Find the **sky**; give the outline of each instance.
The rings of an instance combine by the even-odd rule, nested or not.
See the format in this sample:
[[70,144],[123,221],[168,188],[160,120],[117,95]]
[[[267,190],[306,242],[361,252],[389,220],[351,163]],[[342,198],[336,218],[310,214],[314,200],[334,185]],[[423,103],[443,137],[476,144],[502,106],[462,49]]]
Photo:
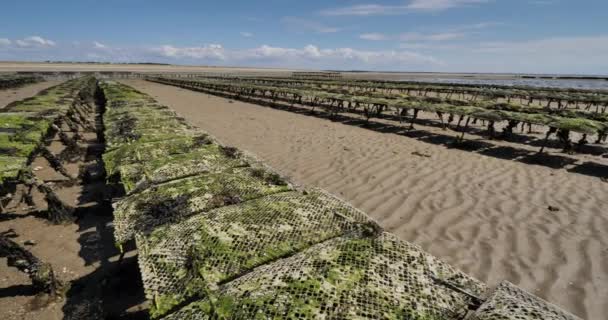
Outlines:
[[166,0],[57,0],[53,1],[7,0],[0,7],[0,60],[19,61],[47,61],[149,62],[195,65],[278,67],[314,69],[450,72],[608,74],[608,0],[423,0],[367,1],[277,0],[240,1]]

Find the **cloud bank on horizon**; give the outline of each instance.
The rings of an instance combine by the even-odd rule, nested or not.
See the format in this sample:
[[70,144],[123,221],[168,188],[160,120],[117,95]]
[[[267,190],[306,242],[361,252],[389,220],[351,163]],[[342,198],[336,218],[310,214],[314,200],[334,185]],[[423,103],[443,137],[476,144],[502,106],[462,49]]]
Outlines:
[[[276,67],[322,69],[407,71],[553,73],[608,74],[608,21],[593,13],[600,9],[608,9],[608,4],[577,6],[562,0],[548,1],[506,0],[415,0],[333,5],[321,0],[281,5],[269,0],[258,12],[242,4],[229,12],[230,4],[206,4],[204,20],[196,20],[197,4],[193,1],[176,1],[174,10],[157,3],[134,0],[133,9],[145,4],[151,7],[150,13],[124,11],[132,19],[125,30],[119,19],[102,23],[96,30],[83,23],[87,20],[54,19],[51,25],[42,16],[18,19],[27,6],[13,3],[15,13],[3,20],[10,27],[0,30],[0,60],[54,61],[143,62],[229,66]],[[179,10],[179,4],[193,6],[189,12]],[[107,7],[118,6],[117,0],[108,0]],[[111,12],[100,9],[98,15],[103,18]],[[159,23],[154,19],[161,18],[174,24]],[[76,7],[72,13],[85,9]]]

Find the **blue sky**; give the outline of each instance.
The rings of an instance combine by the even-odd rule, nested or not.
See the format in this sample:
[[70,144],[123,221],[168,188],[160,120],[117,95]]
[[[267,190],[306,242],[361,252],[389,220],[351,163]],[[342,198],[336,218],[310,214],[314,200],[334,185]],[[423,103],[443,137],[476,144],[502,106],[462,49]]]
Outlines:
[[21,0],[3,3],[0,15],[0,60],[58,60],[136,62],[155,62],[204,65],[288,67],[297,68],[411,71],[551,73],[608,74],[608,0],[441,0],[367,1],[314,1],[272,0],[248,1],[208,1],[180,0],[173,1],[123,0],[33,1]]

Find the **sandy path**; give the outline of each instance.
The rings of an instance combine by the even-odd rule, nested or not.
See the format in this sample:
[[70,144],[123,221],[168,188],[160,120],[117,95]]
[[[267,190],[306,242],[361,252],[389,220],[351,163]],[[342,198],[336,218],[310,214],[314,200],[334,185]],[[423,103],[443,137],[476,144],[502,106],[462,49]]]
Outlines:
[[45,81],[41,82],[24,86],[23,87],[0,90],[0,109],[5,107],[9,103],[31,97],[35,95],[42,90],[58,84],[63,81]]
[[[489,157],[465,151],[450,149],[394,134],[382,133],[308,116],[224,99],[173,87],[137,80],[123,81],[153,96],[159,101],[175,109],[189,121],[216,136],[223,142],[254,153],[278,170],[302,184],[321,187],[340,195],[375,218],[387,229],[405,240],[417,243],[433,254],[490,284],[507,279],[551,301],[584,318],[599,319],[608,313],[608,234],[608,198],[608,184],[595,177]],[[547,210],[549,205],[561,208],[556,212]],[[413,151],[430,157],[416,156]]]

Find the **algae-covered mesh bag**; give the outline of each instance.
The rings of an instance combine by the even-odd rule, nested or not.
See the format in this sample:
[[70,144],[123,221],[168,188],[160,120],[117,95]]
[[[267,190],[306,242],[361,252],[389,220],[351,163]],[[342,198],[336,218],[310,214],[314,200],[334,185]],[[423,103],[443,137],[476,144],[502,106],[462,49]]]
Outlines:
[[140,103],[155,103],[154,99],[148,95],[140,92],[129,86],[113,81],[102,81],[100,85],[104,92],[105,97],[107,102],[107,106],[112,107],[118,107],[129,104]]
[[5,181],[14,181],[17,177],[21,169],[25,167],[30,156],[41,143],[42,138],[47,132],[52,122],[52,118],[40,117],[36,113],[30,112],[0,112],[0,185]]
[[[468,293],[479,295],[486,289],[483,284],[426,253],[417,246],[401,241],[392,234],[383,233],[376,237],[340,237],[331,239],[294,255],[259,267],[250,272],[221,284],[217,290],[201,294],[200,299],[168,314],[164,320],[221,319],[435,319],[440,320],[463,319],[472,300]],[[451,286],[461,288],[455,291]]]
[[167,113],[160,109],[143,107],[124,107],[130,111],[110,116],[112,115],[104,116],[106,144],[109,149],[113,149],[129,143],[136,142],[156,141],[174,138],[181,136],[191,136],[196,134],[192,127],[187,124],[184,120],[171,112]]
[[53,117],[40,116],[36,113],[32,112],[0,112],[0,154],[14,156],[28,156],[41,141],[44,136],[46,135],[54,120]]
[[173,128],[180,127],[189,127],[182,118],[178,117],[175,113],[151,108],[145,106],[136,108],[131,107],[129,112],[115,115],[111,117],[107,116],[106,124],[105,126],[107,134],[111,137],[114,135],[136,132],[140,130],[151,129]]
[[10,156],[0,155],[0,187],[5,183],[14,183],[18,178],[20,171],[27,165],[28,159],[27,157],[14,157]]
[[206,290],[213,290],[222,282],[250,271],[258,266],[295,253],[320,242],[347,234],[372,234],[380,232],[380,228],[363,213],[344,202],[320,190],[306,191],[297,191],[280,193],[249,201],[236,205],[223,207],[199,214],[178,223],[156,228],[150,235],[137,237],[137,245],[139,249],[139,262],[147,296],[155,301],[155,310],[154,314],[158,315],[179,303]]
[[198,134],[184,119],[178,116],[175,112],[164,106],[159,105],[150,97],[127,86],[111,82],[103,82],[102,87],[107,100],[107,106],[104,114],[105,136],[107,148],[112,149],[134,142],[147,142],[173,139],[182,136],[194,136]]
[[111,103],[111,107],[107,107],[107,109],[103,116],[105,121],[112,123],[120,120],[124,117],[129,115],[141,117],[178,117],[176,112],[165,106],[154,103],[149,103],[145,101],[137,101],[135,102],[129,102]]
[[6,183],[15,183],[22,169],[24,169],[32,155],[42,143],[43,138],[48,134],[54,122],[66,121],[70,120],[66,115],[70,110],[76,111],[77,107],[73,106],[77,92],[92,84],[88,78],[83,78],[66,82],[41,92],[36,96],[12,103],[0,111],[0,186]]
[[107,174],[110,180],[119,180],[123,185],[127,193],[143,190],[151,185],[208,172],[218,172],[229,168],[245,166],[250,164],[244,157],[229,157],[223,152],[223,148],[216,143],[206,134],[201,134],[197,136],[185,137],[146,143],[138,142],[124,145],[107,153],[103,156]]
[[274,174],[258,168],[250,167],[236,167],[217,172],[210,172],[153,186],[116,202],[114,211],[115,231],[115,238],[118,243],[123,243],[133,238],[135,232],[150,232],[153,227],[181,219],[200,212],[227,205],[235,204],[252,199],[279,192],[291,190],[292,186],[286,181]]
[[164,158],[173,155],[186,153],[194,148],[208,144],[204,141],[199,142],[198,137],[185,137],[177,136],[169,139],[151,142],[135,142],[118,147],[104,153],[103,157],[104,163],[108,177],[111,177],[119,173],[120,169],[125,165],[140,164],[144,165],[147,161],[153,161],[159,158]]
[[486,300],[473,314],[470,318],[472,320],[492,320],[496,319],[515,320],[534,320],[578,320],[581,319],[565,311],[560,308],[545,301],[519,288],[508,282],[504,281],[495,289],[488,296]]
[[224,157],[222,153],[218,151],[218,145],[211,145],[201,148],[195,149],[187,153],[168,156],[143,163],[122,166],[120,172],[123,184],[127,192],[138,192],[146,189],[153,185],[162,183],[181,178],[208,173],[218,173],[224,171],[229,168],[241,167],[248,166],[247,162],[241,160]]

